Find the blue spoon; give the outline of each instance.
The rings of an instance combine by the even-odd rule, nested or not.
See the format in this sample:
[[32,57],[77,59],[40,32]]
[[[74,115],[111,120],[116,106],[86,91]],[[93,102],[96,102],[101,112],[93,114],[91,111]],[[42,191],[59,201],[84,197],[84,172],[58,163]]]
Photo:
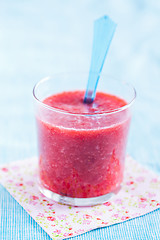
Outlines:
[[91,63],[88,80],[86,92],[85,91],[84,103],[92,103],[94,100],[98,83],[100,76],[108,50],[113,36],[116,28],[116,24],[107,16],[103,16],[102,18],[97,19],[94,23],[94,34],[93,39],[92,56]]

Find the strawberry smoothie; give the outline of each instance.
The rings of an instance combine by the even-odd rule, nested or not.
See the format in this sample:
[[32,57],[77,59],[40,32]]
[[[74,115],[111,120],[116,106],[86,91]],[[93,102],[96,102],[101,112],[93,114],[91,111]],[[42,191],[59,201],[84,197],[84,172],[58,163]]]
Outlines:
[[128,132],[131,118],[129,109],[126,108],[127,102],[119,97],[101,92],[97,92],[94,102],[90,104],[83,103],[84,91],[68,91],[49,96],[43,100],[42,104],[43,110],[37,117],[38,140],[39,146],[39,174],[42,187],[60,195],[73,198],[90,198],[105,195],[118,189],[122,181],[123,177],[125,154]]

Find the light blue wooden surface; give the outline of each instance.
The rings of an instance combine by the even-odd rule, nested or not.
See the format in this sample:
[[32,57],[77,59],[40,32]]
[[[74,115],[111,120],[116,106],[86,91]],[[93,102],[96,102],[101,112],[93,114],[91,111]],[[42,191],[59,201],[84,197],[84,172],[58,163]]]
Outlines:
[[[45,76],[67,71],[88,70],[90,65],[93,23],[95,19],[107,14],[118,23],[117,29],[107,57],[103,72],[120,79],[124,79],[132,83],[136,88],[137,96],[128,147],[128,152],[138,161],[160,173],[160,66],[160,1],[139,0],[131,1],[124,0],[94,1],[89,0],[75,1],[57,1],[53,0],[41,1],[34,0],[22,1],[0,0],[0,7],[0,163],[5,163],[29,157],[36,155],[36,135],[34,121],[32,101],[32,88],[35,83]],[[0,186],[0,205],[1,213],[0,240],[11,240],[50,239],[47,235],[9,194],[4,188]],[[160,211],[158,210],[145,216],[120,224],[89,232],[72,239],[160,239]]]

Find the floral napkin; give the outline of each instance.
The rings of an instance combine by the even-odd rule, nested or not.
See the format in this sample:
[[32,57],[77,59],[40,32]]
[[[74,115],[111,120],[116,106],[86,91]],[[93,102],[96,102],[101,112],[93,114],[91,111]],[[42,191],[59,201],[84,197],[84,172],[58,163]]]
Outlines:
[[39,191],[37,187],[37,158],[28,159],[24,161],[19,161],[0,167],[0,182],[19,203],[48,234],[53,239],[62,239],[81,234],[96,228],[107,226],[140,216],[152,211],[160,207],[160,179],[156,174],[151,171],[146,169],[140,165],[129,156],[126,159],[126,165],[124,178],[122,187],[118,194],[114,196],[104,204],[91,207],[73,207],[57,203],[44,197]]

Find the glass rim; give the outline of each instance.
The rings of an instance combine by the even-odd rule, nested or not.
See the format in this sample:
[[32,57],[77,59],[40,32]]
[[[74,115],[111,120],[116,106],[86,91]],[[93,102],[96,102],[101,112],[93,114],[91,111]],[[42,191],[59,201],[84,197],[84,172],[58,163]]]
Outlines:
[[[91,114],[85,113],[71,113],[64,110],[53,107],[50,106],[46,104],[36,96],[36,89],[43,83],[49,80],[53,80],[54,76],[58,75],[56,76],[58,76],[62,74],[69,74],[67,73],[63,73],[59,74],[56,74],[53,76],[44,77],[34,85],[32,93],[35,101],[36,100],[37,104],[38,103],[43,107],[51,111],[53,111],[59,113],[76,116],[80,116],[87,117],[96,116],[109,115],[123,111],[127,109],[132,106],[136,98],[137,94],[135,89],[131,83],[127,82],[119,82],[123,85],[128,86],[133,90],[133,96],[131,100],[125,105],[121,107],[112,110],[101,112],[103,113],[89,113]],[[111,76],[102,74],[101,76],[109,77],[113,79],[118,82],[117,79],[116,79]]]

